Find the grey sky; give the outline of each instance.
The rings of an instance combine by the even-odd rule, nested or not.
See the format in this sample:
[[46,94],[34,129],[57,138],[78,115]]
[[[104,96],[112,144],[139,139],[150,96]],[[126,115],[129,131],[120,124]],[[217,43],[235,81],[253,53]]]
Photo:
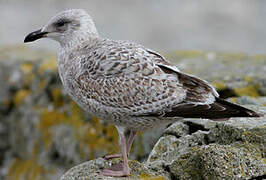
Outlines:
[[[113,39],[119,39],[135,41],[144,45],[162,52],[174,50],[188,50],[193,49],[202,50],[240,52],[246,52],[254,54],[265,53],[266,39],[266,25],[265,21],[266,13],[266,1],[252,0],[236,0],[232,1],[226,0],[200,0],[196,1],[190,0],[169,0],[165,1],[159,0],[136,0],[132,1],[128,0],[99,0],[95,1],[91,0],[83,1],[79,0],[75,1],[65,0],[49,1],[23,0],[0,0],[0,46],[18,44],[22,44],[24,36],[30,32],[36,30],[46,23],[51,16],[63,10],[73,8],[82,8],[88,11],[94,19],[98,30],[103,36]],[[35,48],[55,49],[58,45],[47,40],[42,40],[43,42],[34,44]]]

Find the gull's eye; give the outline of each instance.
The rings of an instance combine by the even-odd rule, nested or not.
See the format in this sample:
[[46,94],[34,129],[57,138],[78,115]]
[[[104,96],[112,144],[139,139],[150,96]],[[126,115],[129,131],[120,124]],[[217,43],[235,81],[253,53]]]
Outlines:
[[55,23],[56,27],[62,27],[67,24],[71,22],[67,20],[62,20],[60,21],[59,21]]
[[65,25],[67,23],[63,22],[60,22],[56,23],[57,28],[58,27],[61,27]]

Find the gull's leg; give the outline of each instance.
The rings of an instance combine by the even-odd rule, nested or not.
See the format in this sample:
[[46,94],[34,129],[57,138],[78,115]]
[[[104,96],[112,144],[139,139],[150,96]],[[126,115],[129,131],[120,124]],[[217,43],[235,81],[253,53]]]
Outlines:
[[127,155],[129,158],[130,151],[135,138],[137,134],[137,131],[130,131],[130,136],[128,140],[127,147]]
[[103,158],[107,160],[114,159],[114,158],[118,158],[122,157],[122,154],[111,154],[109,155],[104,155]]
[[[138,131],[130,131],[130,134],[127,145],[127,156],[129,157],[130,152],[132,145],[134,141],[135,136],[136,138],[137,132]],[[104,155],[106,156],[102,157],[107,160],[115,158],[119,158],[123,156],[122,155],[121,153],[119,154]]]
[[128,163],[127,150],[127,146],[125,134],[124,135],[125,129],[122,127],[116,126],[119,133],[119,135],[120,149],[123,160],[122,164],[115,165],[108,169],[104,169],[102,172],[102,175],[109,176],[117,176],[115,177],[129,176],[130,174],[130,169]]

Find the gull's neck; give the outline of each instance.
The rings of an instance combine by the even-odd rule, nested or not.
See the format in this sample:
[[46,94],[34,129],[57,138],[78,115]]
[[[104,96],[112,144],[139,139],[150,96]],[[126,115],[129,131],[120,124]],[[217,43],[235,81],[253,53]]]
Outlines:
[[97,32],[84,32],[80,31],[82,32],[77,32],[70,37],[72,38],[67,39],[67,38],[60,42],[61,48],[65,50],[65,51],[70,50],[72,50],[80,47],[82,44],[87,43],[93,42],[98,39],[99,39],[99,36]]

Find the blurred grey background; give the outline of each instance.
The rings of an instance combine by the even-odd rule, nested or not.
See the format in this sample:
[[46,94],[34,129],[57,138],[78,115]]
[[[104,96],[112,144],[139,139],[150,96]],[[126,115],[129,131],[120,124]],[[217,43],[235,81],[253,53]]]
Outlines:
[[[31,0],[0,0],[0,46],[22,44],[25,35],[41,27],[48,21],[50,17],[63,10],[73,8],[82,8],[88,11],[95,21],[99,32],[105,37],[116,39],[128,40],[137,42],[161,52],[165,52],[175,50],[192,50],[190,49],[202,50],[235,52],[246,52],[252,54],[261,54],[265,53],[266,38],[266,24],[265,20],[266,14],[266,1],[260,0],[199,0],[169,0],[165,1],[159,0],[83,0],[49,0],[45,1]],[[48,40],[42,40],[42,42],[26,45],[35,48],[45,48],[51,50],[56,51],[57,44]]]
[[[50,18],[60,11],[72,8],[84,8],[94,19],[98,30],[102,36],[113,39],[118,39],[134,41],[167,55],[182,71],[190,73],[207,80],[215,85],[222,97],[232,97],[232,101],[244,105],[250,104],[263,112],[260,106],[266,105],[266,56],[256,54],[266,54],[266,0],[82,0],[0,0],[0,151],[0,180],[27,179],[31,180],[48,179],[58,179],[67,169],[90,159],[98,158],[109,153],[118,152],[117,133],[113,126],[102,125],[98,119],[90,118],[79,109],[62,90],[62,85],[57,72],[55,52],[59,46],[56,42],[47,39],[43,39],[33,43],[24,44],[23,40],[27,34],[40,28],[47,23]],[[204,132],[196,131],[203,128],[203,124],[179,124],[185,141],[178,144],[179,138],[173,143],[179,150],[175,152],[182,161],[173,164],[180,164],[188,162],[178,173],[197,172],[193,169],[197,166],[195,159],[209,153],[209,148],[204,151],[194,154],[194,150],[202,145],[207,147],[210,142],[214,145],[221,145],[222,155],[239,151],[240,155],[232,156],[235,162],[241,162],[244,168],[227,166],[235,177],[246,179],[255,174],[257,170],[263,168],[263,151],[265,146],[262,142],[263,137],[259,134],[266,128],[261,126],[261,121],[251,123],[252,128],[239,140],[241,134],[248,126],[241,124],[236,124],[224,126],[218,130],[211,129],[210,137],[205,136],[210,125],[204,125]],[[132,159],[145,160],[161,134],[158,129],[147,133],[138,135],[131,154]],[[208,166],[210,174],[220,172],[224,176],[223,169],[228,170],[222,166],[218,168]],[[209,156],[204,163],[213,165],[213,159]],[[182,153],[193,153],[192,161]],[[166,157],[164,152],[159,152],[157,157]],[[197,50],[185,52],[172,52],[178,50]],[[226,142],[224,147],[219,141]],[[257,163],[257,156],[262,163]],[[220,138],[223,131],[225,136]],[[42,51],[33,51],[40,48]],[[229,136],[228,140],[222,141]],[[233,133],[239,137],[232,136]],[[186,147],[191,147],[191,151]]]

